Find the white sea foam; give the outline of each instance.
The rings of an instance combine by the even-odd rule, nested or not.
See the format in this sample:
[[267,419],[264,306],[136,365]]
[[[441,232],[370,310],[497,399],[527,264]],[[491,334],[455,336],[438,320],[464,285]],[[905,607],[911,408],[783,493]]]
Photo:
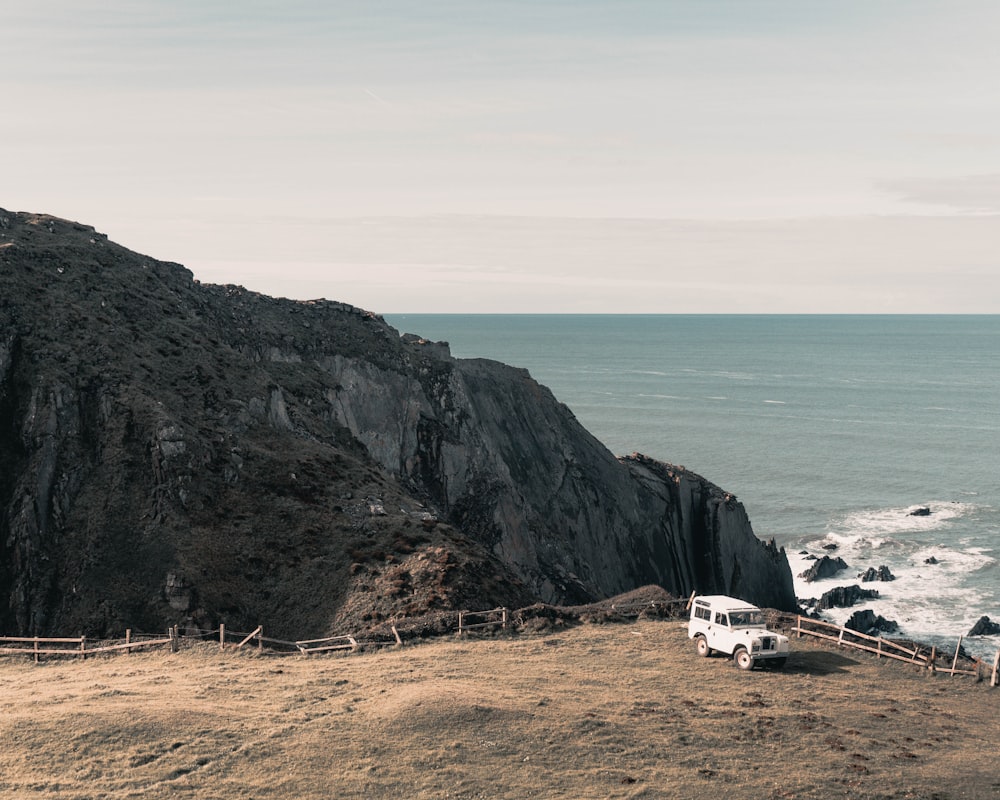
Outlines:
[[[951,521],[976,511],[976,505],[954,501],[930,501],[925,503],[903,508],[897,507],[852,512],[839,521],[834,521],[831,526],[833,532],[850,537],[868,537],[886,534],[898,534],[936,530],[945,526]],[[925,508],[931,512],[925,515],[914,513]]]
[[[825,617],[842,626],[856,610],[868,609],[899,624],[901,635],[941,646],[953,647],[959,635],[964,635],[984,613],[1000,621],[1000,608],[985,608],[981,579],[977,580],[977,573],[997,567],[998,562],[988,549],[965,537],[949,539],[947,534],[965,518],[982,510],[972,503],[930,502],[918,506],[857,511],[832,522],[829,533],[806,543],[805,547],[793,546],[788,558],[795,577],[796,594],[802,598],[817,597],[835,587],[856,584],[879,591],[880,597],[847,609],[834,609],[824,612]],[[850,566],[833,577],[807,584],[800,576],[814,562],[799,552],[804,549],[816,556],[841,557]],[[968,651],[984,657],[995,653],[1000,637],[977,637],[964,643]],[[861,583],[859,575],[869,568],[887,566],[896,580]],[[932,513],[915,517],[911,512],[926,506]]]

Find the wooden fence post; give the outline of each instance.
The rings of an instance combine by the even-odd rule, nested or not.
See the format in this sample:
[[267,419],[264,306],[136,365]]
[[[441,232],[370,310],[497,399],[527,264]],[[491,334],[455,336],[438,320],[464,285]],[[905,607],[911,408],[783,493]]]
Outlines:
[[178,632],[178,626],[175,625],[168,629],[168,633],[171,645],[170,649],[172,653],[177,653],[179,649]]
[[959,636],[958,642],[953,660],[952,666],[952,670],[951,674],[953,678],[954,677],[960,650],[963,639],[963,636]]
[[236,649],[241,649],[252,640],[257,637],[262,635],[262,626],[258,626],[256,629],[247,635],[240,643],[236,645]]
[[224,650],[225,642],[225,624],[220,622],[219,633],[219,639],[220,651]]
[[262,652],[263,648],[263,630],[262,626],[258,626],[258,652]]
[[990,686],[994,687],[998,685],[998,670],[1000,670],[1000,649],[998,649],[994,662],[993,667]]
[[687,602],[685,609],[686,611],[690,611],[691,606],[697,594],[696,590],[692,592]]
[[[132,633],[131,629],[126,629],[125,640],[126,645],[129,645],[131,642],[131,633]],[[130,646],[125,648],[125,653],[130,655],[131,650]]]
[[[391,629],[395,637],[397,646],[402,646],[403,642],[401,638],[395,625],[391,625]],[[1000,651],[998,651],[998,656],[1000,656]]]
[[80,655],[82,660],[85,660],[86,656],[85,644],[86,640],[85,636],[81,635],[80,640]]
[[932,646],[931,652],[928,661],[928,668],[932,673],[936,673],[936,659],[937,657],[936,646]]
[[36,664],[39,663],[39,647],[38,638],[37,635],[34,639],[34,661]]
[[461,636],[463,632],[463,616],[464,612],[459,610],[458,615],[458,634]]
[[506,607],[502,608],[502,629],[506,631],[508,619],[508,611]]
[[878,639],[877,646],[877,652],[876,654],[878,659],[880,660],[882,653],[882,639],[881,634]]

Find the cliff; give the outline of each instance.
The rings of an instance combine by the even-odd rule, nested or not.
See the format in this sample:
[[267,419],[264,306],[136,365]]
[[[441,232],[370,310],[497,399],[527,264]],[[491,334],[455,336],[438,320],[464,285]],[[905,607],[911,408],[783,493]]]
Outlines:
[[274,299],[233,286],[201,285],[187,269],[120,248],[90,227],[47,216],[0,211],[0,624],[7,633],[117,632],[126,627],[155,631],[168,623],[254,625],[261,621],[274,634],[303,635],[441,608],[590,601],[654,582],[673,593],[728,592],[777,609],[795,608],[791,575],[783,552],[756,540],[742,505],[698,475],[636,455],[619,461],[578,424],[572,413],[524,371],[487,360],[454,359],[446,345],[399,333],[375,315],[339,302]]

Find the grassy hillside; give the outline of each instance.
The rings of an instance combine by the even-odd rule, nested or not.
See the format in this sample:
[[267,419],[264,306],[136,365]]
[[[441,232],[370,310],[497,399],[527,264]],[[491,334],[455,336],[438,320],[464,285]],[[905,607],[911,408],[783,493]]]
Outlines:
[[647,620],[633,624],[585,625],[552,634],[481,640],[448,639],[367,654],[307,658],[226,651],[207,645],[167,652],[34,664],[21,658],[0,660],[0,797],[7,798],[421,798],[704,798],[730,795],[751,798],[1000,798],[996,743],[1000,738],[1000,688],[796,640],[788,666],[783,672],[739,672],[726,658],[697,659],[681,622]]

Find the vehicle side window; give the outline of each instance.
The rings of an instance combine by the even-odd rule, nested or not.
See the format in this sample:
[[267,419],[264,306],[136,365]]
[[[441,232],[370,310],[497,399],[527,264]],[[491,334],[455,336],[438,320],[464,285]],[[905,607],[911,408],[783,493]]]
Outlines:
[[728,619],[725,613],[720,612],[716,612],[715,618],[715,622],[718,624],[724,625],[728,627]]
[[695,605],[695,617],[701,619],[711,622],[711,611],[706,607]]

